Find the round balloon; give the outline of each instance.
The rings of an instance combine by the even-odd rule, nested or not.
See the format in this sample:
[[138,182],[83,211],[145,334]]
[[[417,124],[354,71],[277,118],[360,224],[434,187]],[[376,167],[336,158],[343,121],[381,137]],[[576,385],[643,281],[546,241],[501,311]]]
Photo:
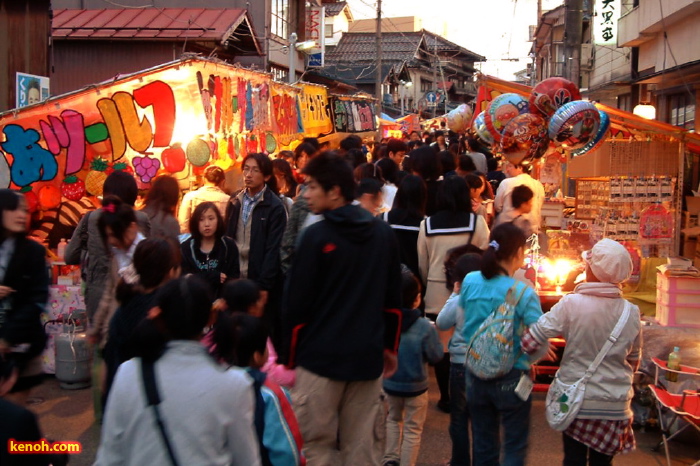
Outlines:
[[529,105],[527,100],[523,97],[514,93],[506,93],[497,97],[490,103],[485,112],[485,123],[489,131],[493,136],[496,142],[500,141],[503,130],[508,122],[520,114],[528,113]]
[[500,151],[511,163],[518,164],[527,159],[540,158],[545,153],[549,143],[546,121],[541,116],[528,113],[514,117],[504,128],[500,145]]
[[478,115],[474,121],[473,126],[474,131],[481,140],[488,145],[494,144],[494,139],[486,126],[485,121],[485,112],[481,111]]
[[604,112],[599,110],[600,122],[598,131],[594,137],[585,145],[581,149],[577,149],[572,151],[572,156],[578,156],[596,150],[604,142],[606,134],[610,127],[610,119],[608,115]]
[[558,146],[563,145],[570,150],[576,150],[585,146],[597,133],[600,126],[600,113],[593,103],[586,101],[574,101],[563,105],[551,117],[548,130],[550,139]]
[[467,128],[472,117],[472,109],[466,104],[462,104],[450,111],[446,116],[448,128],[453,131],[459,133],[463,132]]
[[562,106],[567,103],[581,99],[580,91],[574,83],[563,78],[557,77],[553,77],[544,80],[537,84],[533,89],[530,96],[529,101],[530,112],[549,118]]

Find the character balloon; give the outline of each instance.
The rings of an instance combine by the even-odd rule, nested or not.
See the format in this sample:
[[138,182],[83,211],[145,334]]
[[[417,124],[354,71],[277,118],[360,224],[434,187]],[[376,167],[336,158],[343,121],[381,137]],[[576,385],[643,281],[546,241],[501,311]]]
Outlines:
[[527,159],[533,159],[540,158],[546,152],[549,142],[546,121],[540,116],[527,113],[515,117],[505,126],[500,144],[500,150],[503,156],[510,162],[514,164],[519,164]]
[[604,142],[605,138],[607,132],[610,127],[610,119],[608,115],[604,112],[599,110],[600,120],[600,125],[598,131],[592,139],[585,145],[581,149],[577,149],[572,151],[572,156],[578,156],[596,150]]
[[462,104],[450,111],[446,116],[448,128],[457,133],[461,133],[467,128],[472,117],[472,109],[466,104]]
[[546,118],[550,118],[560,107],[569,102],[581,99],[581,94],[575,84],[563,78],[557,77],[553,77],[544,80],[537,84],[533,89],[529,98],[529,107],[531,113],[539,114]]
[[554,113],[550,119],[548,132],[551,140],[558,146],[563,145],[570,150],[582,149],[597,133],[600,126],[600,113],[593,103],[586,101],[574,101],[565,104]]
[[508,122],[520,114],[528,113],[529,106],[527,100],[518,94],[512,93],[506,93],[497,97],[490,103],[485,112],[485,123],[489,131],[493,136],[496,142],[500,141],[503,130]]

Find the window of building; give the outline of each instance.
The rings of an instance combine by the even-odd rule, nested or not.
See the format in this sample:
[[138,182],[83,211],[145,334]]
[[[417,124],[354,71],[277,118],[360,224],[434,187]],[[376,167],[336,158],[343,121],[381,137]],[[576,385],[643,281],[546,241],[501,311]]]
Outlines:
[[622,94],[624,95],[619,95],[617,98],[617,108],[621,109],[622,110],[630,112],[633,110],[631,106],[631,94]]
[[332,23],[329,23],[325,24],[325,37],[328,38],[332,38],[334,34],[333,25]]
[[289,4],[290,0],[271,0],[271,33],[286,40],[289,34]]
[[672,125],[679,126],[688,129],[694,129],[695,125],[695,96],[690,94],[687,92],[683,92],[678,94],[673,94],[668,96],[668,111],[669,109],[668,122]]
[[426,92],[434,90],[432,81],[428,81],[424,79],[421,79],[421,90],[422,92]]
[[288,76],[289,72],[288,69],[284,68],[276,67],[278,66],[271,65],[270,68],[270,72],[273,76],[273,80],[277,81],[284,82],[288,81]]

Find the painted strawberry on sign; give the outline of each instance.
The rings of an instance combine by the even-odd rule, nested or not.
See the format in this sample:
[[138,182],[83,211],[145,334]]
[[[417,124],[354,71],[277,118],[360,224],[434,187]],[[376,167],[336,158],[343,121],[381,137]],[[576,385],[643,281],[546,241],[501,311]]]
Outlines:
[[145,155],[143,157],[139,156],[133,157],[132,162],[135,172],[140,178],[143,183],[150,183],[151,179],[155,177],[160,166],[160,160],[155,158],[151,158]]
[[64,179],[61,185],[61,192],[64,197],[70,200],[74,201],[78,201],[85,195],[86,191],[86,187],[84,182],[80,179],[75,176],[69,176]]

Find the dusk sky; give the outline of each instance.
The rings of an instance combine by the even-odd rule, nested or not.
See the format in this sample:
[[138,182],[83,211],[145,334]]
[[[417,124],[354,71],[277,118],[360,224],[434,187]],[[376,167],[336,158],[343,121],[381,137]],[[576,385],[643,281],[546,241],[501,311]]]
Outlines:
[[[482,72],[506,79],[513,79],[514,72],[524,69],[530,60],[527,56],[530,50],[531,44],[528,40],[528,26],[537,24],[537,0],[429,0],[382,0],[382,8],[384,17],[414,16],[422,18],[424,28],[439,34],[444,34],[446,38],[474,52],[487,57],[488,61],[482,65]],[[372,18],[376,16],[376,1],[368,0],[347,0],[356,19]],[[542,0],[542,6],[545,11],[561,5],[564,0]],[[518,62],[505,60],[517,58]]]

